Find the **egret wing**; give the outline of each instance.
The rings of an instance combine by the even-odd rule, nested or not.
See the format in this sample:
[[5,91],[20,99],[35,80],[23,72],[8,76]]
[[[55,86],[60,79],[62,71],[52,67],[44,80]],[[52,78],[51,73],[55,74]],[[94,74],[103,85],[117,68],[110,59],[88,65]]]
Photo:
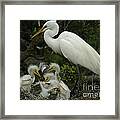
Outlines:
[[67,59],[71,61],[75,64],[80,64],[80,65],[85,67],[97,74],[101,73],[100,72],[100,58],[98,53],[88,44],[81,38],[75,34],[70,32],[64,32],[60,37],[59,39],[60,43],[60,48],[62,53]]

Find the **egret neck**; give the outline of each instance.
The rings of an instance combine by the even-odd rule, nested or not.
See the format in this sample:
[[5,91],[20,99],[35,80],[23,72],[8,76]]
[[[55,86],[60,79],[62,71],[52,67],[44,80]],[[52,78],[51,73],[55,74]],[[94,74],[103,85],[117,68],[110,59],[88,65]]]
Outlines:
[[59,45],[59,39],[54,39],[53,37],[58,34],[59,29],[58,25],[55,25],[55,26],[49,29],[49,28],[45,31],[44,35],[44,39],[48,46],[53,49],[54,52],[57,53],[61,54],[61,51]]

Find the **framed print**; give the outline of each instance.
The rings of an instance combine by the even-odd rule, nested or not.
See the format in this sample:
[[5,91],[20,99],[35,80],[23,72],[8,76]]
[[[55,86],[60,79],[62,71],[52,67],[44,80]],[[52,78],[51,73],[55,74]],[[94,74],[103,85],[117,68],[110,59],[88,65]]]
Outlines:
[[2,10],[1,15],[1,78],[1,118],[6,119],[79,119],[119,119],[119,53],[119,1],[78,1],[8,1],[10,2],[5,1],[1,2],[1,6]]

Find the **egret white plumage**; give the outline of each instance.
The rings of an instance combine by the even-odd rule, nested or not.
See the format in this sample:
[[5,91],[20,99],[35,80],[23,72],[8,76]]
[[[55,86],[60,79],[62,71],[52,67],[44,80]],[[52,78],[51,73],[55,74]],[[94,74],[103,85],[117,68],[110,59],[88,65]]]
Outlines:
[[66,31],[62,32],[57,39],[52,38],[59,33],[59,25],[55,22],[57,21],[47,21],[43,26],[32,38],[33,38],[37,35],[43,32],[44,32],[44,39],[46,43],[55,53],[59,53],[59,54],[64,56],[65,57],[70,61],[75,64],[78,65],[78,64],[86,68],[99,75],[100,73],[100,57],[98,53],[96,52],[94,48],[93,48],[81,38],[77,35],[74,33]]

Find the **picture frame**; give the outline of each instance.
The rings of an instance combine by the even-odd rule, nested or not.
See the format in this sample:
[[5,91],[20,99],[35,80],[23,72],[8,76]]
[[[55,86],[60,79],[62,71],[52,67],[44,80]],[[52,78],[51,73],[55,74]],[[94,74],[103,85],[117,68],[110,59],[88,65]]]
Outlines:
[[[67,1],[59,1],[55,0],[57,1],[2,1],[1,4],[1,10],[2,8],[1,15],[1,57],[0,55],[1,61],[1,67],[0,65],[1,70],[0,79],[1,77],[0,86],[0,112],[0,118],[3,119],[117,119],[115,120],[119,119],[120,111],[119,112],[120,107],[119,102],[120,101],[119,94],[119,56],[119,26],[120,28],[119,19],[120,9],[120,5],[119,1],[115,0],[110,0],[92,1],[86,1],[79,0],[75,1],[71,0]],[[5,5],[115,5],[115,114],[113,115],[6,115],[5,112],[6,105],[5,104],[5,99],[6,101],[5,94],[5,70],[7,69],[5,63],[5,18]]]

